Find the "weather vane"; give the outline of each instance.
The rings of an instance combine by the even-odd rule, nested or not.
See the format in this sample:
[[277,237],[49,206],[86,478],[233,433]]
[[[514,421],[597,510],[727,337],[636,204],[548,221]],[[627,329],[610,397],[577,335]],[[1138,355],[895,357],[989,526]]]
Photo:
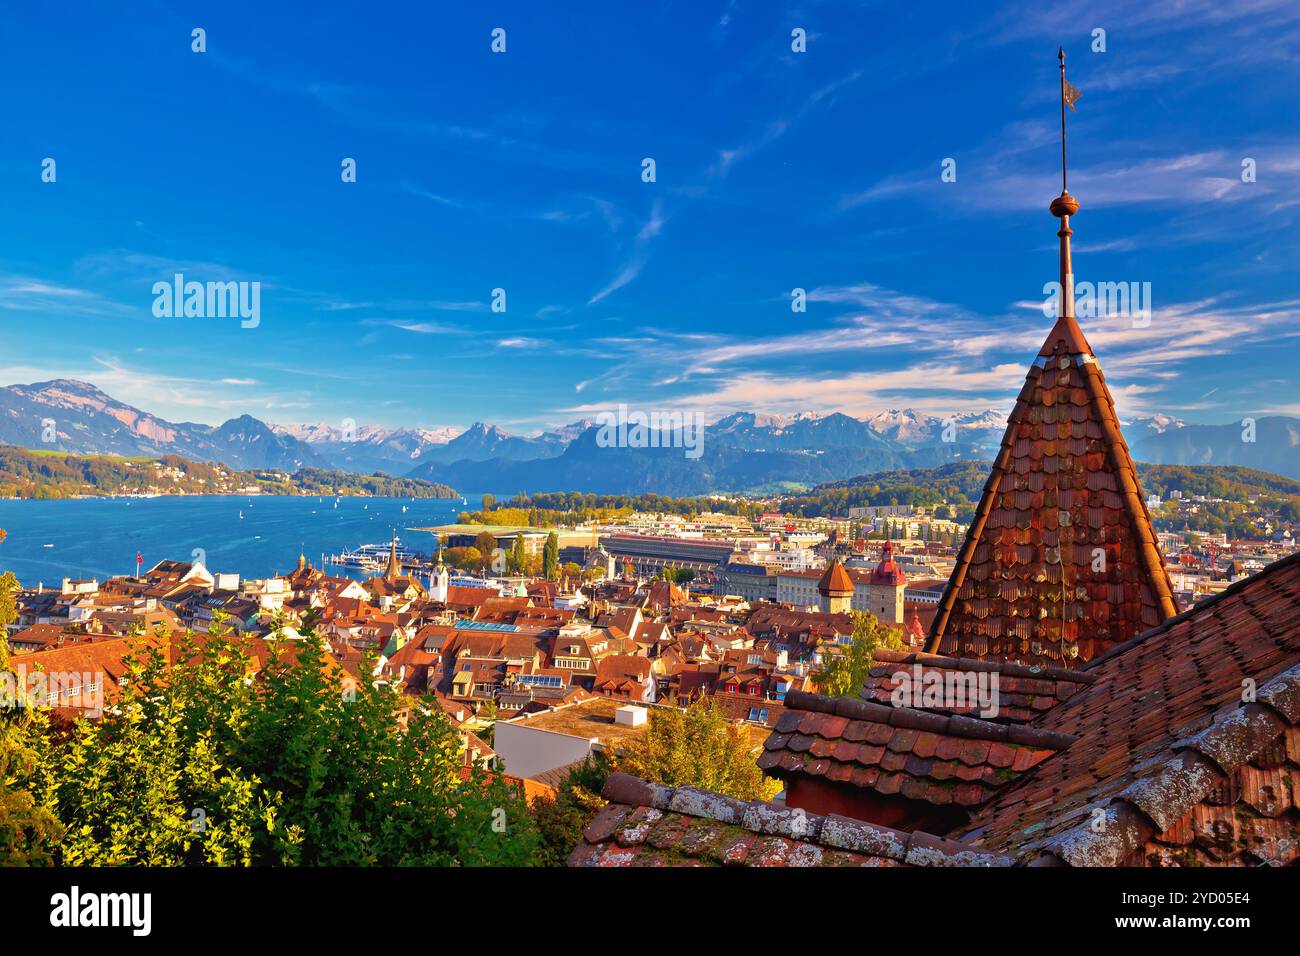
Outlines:
[[1062,195],[1068,194],[1066,175],[1066,140],[1065,107],[1069,106],[1072,111],[1076,110],[1074,104],[1080,97],[1080,92],[1067,81],[1065,74],[1065,56],[1063,47],[1057,49],[1060,69],[1061,95],[1061,141],[1062,163]]

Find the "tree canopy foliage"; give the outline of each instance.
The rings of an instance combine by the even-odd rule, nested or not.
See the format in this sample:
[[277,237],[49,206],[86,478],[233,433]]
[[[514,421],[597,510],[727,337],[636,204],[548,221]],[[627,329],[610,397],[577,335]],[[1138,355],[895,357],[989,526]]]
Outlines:
[[[460,737],[438,708],[427,708],[380,682],[352,679],[328,656],[309,625],[302,640],[276,639],[260,645],[219,625],[209,636],[140,640],[121,699],[97,721],[79,720],[66,735],[45,738],[34,772],[21,777],[7,770],[0,804],[0,850],[10,859],[41,859],[31,812],[43,809],[65,831],[47,856],[63,865],[526,865],[534,861],[538,835],[523,798],[501,777],[464,766]],[[9,766],[15,751],[6,732],[3,753]],[[32,805],[14,804],[14,793],[31,795]]]
[[704,696],[684,708],[656,708],[651,711],[647,731],[635,739],[615,760],[617,770],[671,786],[693,786],[745,800],[769,799],[781,790],[779,784],[764,777],[758,767],[752,744],[741,725],[729,721],[713,700]]
[[814,674],[814,679],[821,693],[831,696],[856,695],[867,680],[875,652],[880,647],[901,650],[903,646],[902,635],[898,629],[887,625],[869,613],[855,610],[850,612],[853,622],[853,630],[848,644],[825,656],[821,669]]
[[260,494],[299,495],[350,495],[376,497],[453,498],[457,493],[446,485],[418,479],[394,477],[381,473],[368,475],[318,468],[303,468],[293,474],[267,469],[237,470],[222,464],[193,461],[173,454],[154,458],[127,458],[110,455],[77,455],[0,445],[0,498],[60,499],[76,496],[97,496],[131,494],[228,494],[255,487]]
[[[48,766],[47,725],[43,714],[22,705],[17,677],[10,667],[6,627],[16,619],[15,602],[19,586],[12,573],[0,574],[0,866],[46,865],[54,861],[55,848],[63,829],[54,814],[40,802],[39,793],[42,776]],[[0,529],[0,542],[6,534]]]

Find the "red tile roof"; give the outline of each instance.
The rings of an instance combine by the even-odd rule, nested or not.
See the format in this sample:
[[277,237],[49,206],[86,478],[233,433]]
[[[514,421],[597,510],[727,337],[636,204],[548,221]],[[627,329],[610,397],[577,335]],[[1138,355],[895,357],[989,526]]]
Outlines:
[[486,602],[499,596],[496,592],[486,588],[454,585],[448,587],[448,594],[445,603],[447,607],[462,608],[477,608]]
[[1005,866],[1010,861],[920,832],[906,833],[835,815],[821,816],[758,801],[747,802],[691,787],[670,788],[621,773],[609,776],[602,794],[610,802],[584,830],[583,839],[568,858],[568,866],[622,867],[637,866]]
[[[952,673],[963,676],[981,672],[996,673],[998,714],[988,719],[1003,723],[1028,723],[1055,705],[1096,680],[1094,675],[1086,671],[1030,666],[998,661],[985,661],[879,648],[874,653],[870,674],[861,692],[862,699],[890,705],[894,690],[900,683],[894,676],[901,672],[914,679],[914,668],[919,666],[922,679],[933,671],[945,678]],[[925,709],[944,713],[977,716],[979,705],[949,706],[927,704]]]
[[[18,675],[25,693],[31,691],[30,676],[40,671],[50,683],[50,690],[58,696],[58,702],[50,704],[66,716],[76,716],[116,704],[121,696],[121,681],[133,664],[144,665],[151,650],[160,649],[166,652],[171,636],[159,637],[152,634],[71,644],[40,651],[17,653],[10,657],[11,669]],[[92,694],[88,687],[98,685],[98,693]],[[43,706],[49,702],[48,698],[36,703]]]
[[[1019,394],[983,494],[933,624],[926,650],[967,657],[994,658],[1071,666],[1086,662],[1178,612],[1172,589],[1104,377],[1073,317],[1058,321]],[[1102,554],[1105,570],[1094,570]]]
[[[1146,866],[1290,865],[1300,858],[1300,830],[1296,802],[1300,787],[1300,729],[1292,726],[1259,753],[1204,791],[1198,791],[1195,807],[1162,830],[1149,836],[1135,857]],[[1146,831],[1140,827],[1129,839]]]
[[1030,860],[1041,858],[1077,865],[1128,865],[1173,862],[1256,862],[1279,858],[1283,838],[1291,840],[1281,858],[1293,860],[1300,849],[1300,813],[1294,804],[1300,773],[1300,556],[1296,553],[1097,659],[1086,671],[1096,680],[1034,721],[1033,728],[1079,736],[1071,746],[1001,792],[977,812],[964,836],[978,846]]
[[757,641],[764,641],[776,647],[790,650],[793,657],[803,657],[811,653],[821,641],[830,641],[840,636],[851,635],[853,627],[852,617],[846,613],[833,614],[817,611],[800,611],[773,604],[763,603],[751,613],[743,629]]
[[818,590],[821,594],[833,596],[851,596],[854,592],[854,583],[842,564],[834,559],[826,568],[818,583]]
[[638,697],[644,694],[651,680],[652,665],[648,658],[625,655],[609,655],[598,662],[596,666],[596,676],[592,689],[599,693],[617,696],[634,695]]
[[988,800],[997,788],[1066,747],[1075,739],[1071,735],[904,707],[894,707],[848,697],[836,698],[796,691],[785,696],[786,711],[767,740],[757,765],[767,774],[781,779],[799,776],[821,777],[831,782],[942,806],[974,807]]
[[879,563],[872,573],[870,581],[873,585],[888,586],[901,586],[906,584],[906,575],[893,559],[893,550],[892,541],[886,540],[882,549],[882,556]]

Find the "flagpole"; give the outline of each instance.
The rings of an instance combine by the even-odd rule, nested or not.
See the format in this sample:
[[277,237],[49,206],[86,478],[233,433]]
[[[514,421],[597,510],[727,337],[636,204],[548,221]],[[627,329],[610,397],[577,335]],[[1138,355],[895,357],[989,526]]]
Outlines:
[[1060,105],[1061,121],[1062,180],[1062,195],[1068,193],[1066,178],[1066,147],[1065,108],[1066,104],[1065,89],[1065,55],[1062,47],[1058,47],[1058,55],[1060,70],[1060,91],[1061,101]]
[[1073,100],[1077,98],[1077,91],[1070,87],[1065,77],[1065,55],[1062,47],[1057,49],[1060,64],[1061,108],[1062,195],[1053,200],[1049,208],[1052,214],[1060,219],[1060,227],[1057,234],[1060,241],[1060,304],[1058,318],[1074,318],[1074,285],[1070,244],[1070,217],[1079,210],[1078,200],[1068,194],[1066,172],[1065,109],[1067,103],[1067,90],[1074,94],[1068,101],[1073,110]]

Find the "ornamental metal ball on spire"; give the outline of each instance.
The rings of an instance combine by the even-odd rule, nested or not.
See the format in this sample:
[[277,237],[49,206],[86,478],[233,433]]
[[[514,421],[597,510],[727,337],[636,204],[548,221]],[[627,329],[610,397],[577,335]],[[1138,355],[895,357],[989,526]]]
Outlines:
[[1063,218],[1075,215],[1079,211],[1080,205],[1077,199],[1069,193],[1063,193],[1059,196],[1054,198],[1049,208],[1052,214],[1058,218]]

